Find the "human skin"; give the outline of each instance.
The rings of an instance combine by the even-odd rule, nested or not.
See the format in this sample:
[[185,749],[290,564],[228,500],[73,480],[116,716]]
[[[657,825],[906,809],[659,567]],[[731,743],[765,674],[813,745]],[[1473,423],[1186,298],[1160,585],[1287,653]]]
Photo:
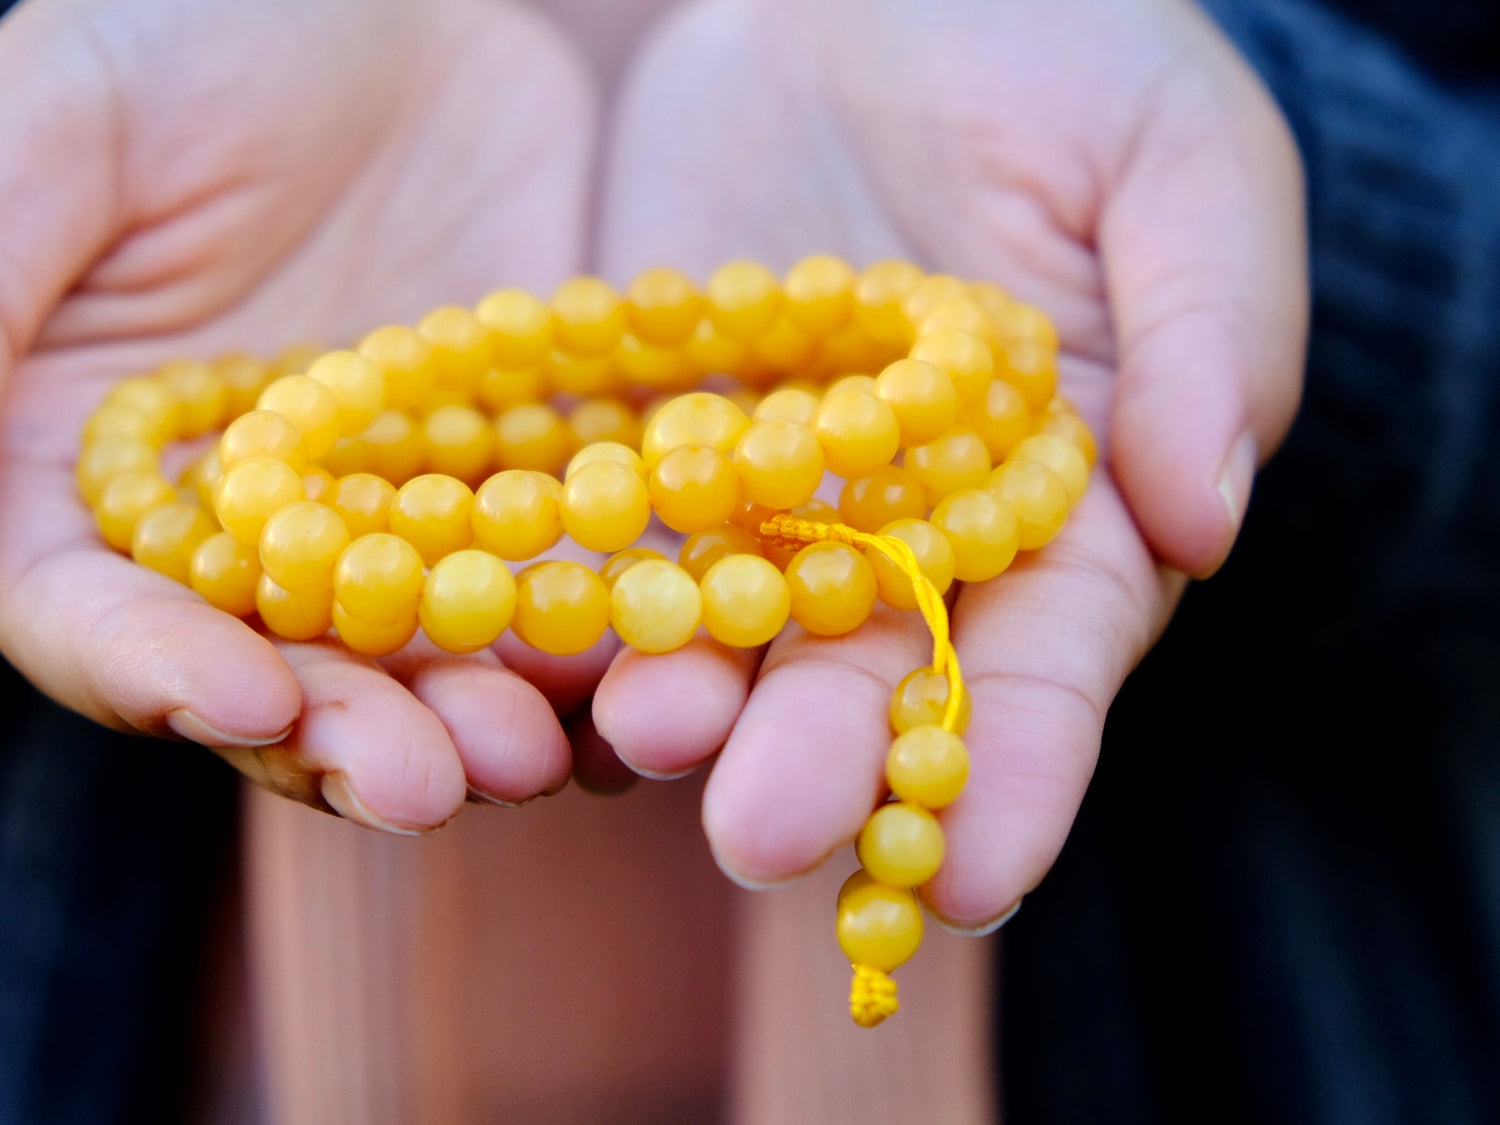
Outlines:
[[[1190,576],[1210,576],[1231,548],[1248,500],[1254,466],[1281,441],[1297,404],[1308,313],[1301,173],[1286,127],[1251,72],[1199,11],[1178,0],[911,3],[906,0],[708,0],[681,9],[639,56],[616,113],[607,176],[601,261],[613,277],[664,261],[698,272],[742,255],[784,266],[809,251],[833,251],[857,262],[901,256],[962,276],[993,279],[1049,312],[1061,331],[1063,389],[1091,422],[1104,450],[1087,495],[1059,539],[994,582],[964,588],[953,607],[954,636],[973,701],[969,787],[941,816],[949,845],[944,867],[922,893],[937,915],[955,929],[982,931],[1001,921],[1052,866],[1096,763],[1105,714],[1122,681],[1162,629]],[[720,865],[745,884],[775,883],[808,871],[855,835],[883,791],[887,698],[898,679],[930,661],[930,641],[917,615],[881,612],[856,634],[829,640],[789,629],[760,656],[730,653],[705,639],[667,657],[621,652],[594,697],[595,726],[625,760],[648,774],[676,774],[716,757],[704,799],[703,822]]]

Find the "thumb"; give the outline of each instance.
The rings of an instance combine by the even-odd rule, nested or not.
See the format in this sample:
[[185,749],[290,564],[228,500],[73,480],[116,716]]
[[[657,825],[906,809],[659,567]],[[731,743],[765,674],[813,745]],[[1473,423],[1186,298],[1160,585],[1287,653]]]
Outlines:
[[1268,96],[1243,62],[1223,43],[1224,60],[1198,66],[1158,91],[1131,156],[1122,166],[1101,219],[1100,248],[1116,321],[1121,370],[1110,428],[1112,466],[1137,522],[1158,557],[1193,576],[1205,577],[1217,569],[1229,552],[1243,518],[1255,469],[1283,439],[1299,401],[1308,315],[1307,269],[1302,171],[1290,134]]
[[108,66],[83,32],[84,18],[72,5],[46,0],[29,0],[0,20],[0,75],[4,75],[4,94],[0,101],[0,214],[6,218],[0,230],[0,392],[12,369],[31,344],[46,316],[107,243],[113,229],[116,137]]

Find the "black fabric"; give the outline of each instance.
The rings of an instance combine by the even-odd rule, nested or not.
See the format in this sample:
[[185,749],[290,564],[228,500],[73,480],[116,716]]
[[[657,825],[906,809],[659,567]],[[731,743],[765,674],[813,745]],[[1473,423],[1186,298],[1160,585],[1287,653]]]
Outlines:
[[1004,933],[1001,1050],[1006,1121],[1015,1125],[1073,1122],[1483,1123],[1500,1121],[1500,476],[1489,452],[1500,437],[1500,87],[1456,81],[1397,41],[1305,0],[1223,0],[1214,10],[1266,78],[1293,123],[1308,168],[1315,305],[1306,402],[1288,444],[1260,479],[1242,540],[1224,573],[1191,591],[1173,624],[1111,709],[1099,772],[1059,864]]

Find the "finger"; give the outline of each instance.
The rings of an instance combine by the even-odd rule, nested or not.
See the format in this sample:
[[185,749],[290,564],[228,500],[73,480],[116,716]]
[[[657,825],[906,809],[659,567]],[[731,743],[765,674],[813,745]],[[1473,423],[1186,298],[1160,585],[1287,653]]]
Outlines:
[[859,631],[840,638],[822,638],[791,628],[771,644],[757,682],[713,770],[704,795],[704,826],[715,856],[730,877],[748,886],[779,882],[814,869],[830,852],[853,839],[883,792],[882,762],[889,743],[889,700],[894,687],[908,672],[932,662],[931,640],[920,617],[881,607]]
[[464,656],[445,653],[421,638],[381,664],[442,721],[462,763],[470,795],[492,803],[517,805],[564,788],[572,765],[567,739],[551,706],[535,687],[508,669],[488,650]]
[[972,700],[972,719],[965,737],[972,763],[968,783],[956,802],[940,813],[948,855],[936,877],[922,891],[936,915],[954,928],[982,932],[1003,918],[1052,866],[1071,827],[1097,760],[1105,713],[1120,685],[1164,624],[1183,582],[1164,580],[1107,478],[1096,480],[1062,536],[1037,555],[1022,559],[997,581],[964,587],[955,609],[955,642]]
[[633,771],[657,779],[679,776],[693,770],[716,753],[728,737],[745,703],[762,651],[731,648],[701,635],[674,652],[651,656],[626,648],[618,653],[598,687],[593,703],[593,719],[599,732]]
[[1222,66],[1185,68],[1172,93],[1149,108],[1138,142],[1110,191],[1101,220],[1100,249],[1116,320],[1121,370],[1111,427],[1112,463],[1126,498],[1153,549],[1167,562],[1198,577],[1214,572],[1228,553],[1244,515],[1255,467],[1282,440],[1298,402],[1308,314],[1307,271],[1302,180],[1297,154],[1284,123],[1247,67],[1225,47]]
[[277,647],[303,687],[303,711],[288,737],[278,745],[238,753],[231,758],[256,780],[286,795],[335,812],[366,827],[399,834],[418,834],[436,829],[462,809],[466,793],[464,770],[457,751],[440,719],[372,660],[354,655],[333,640],[314,642],[277,642]]
[[617,637],[608,629],[596,643],[579,654],[563,656],[549,654],[528,645],[510,632],[504,633],[492,648],[505,665],[536,687],[558,716],[569,716],[583,708],[589,701],[620,645]]

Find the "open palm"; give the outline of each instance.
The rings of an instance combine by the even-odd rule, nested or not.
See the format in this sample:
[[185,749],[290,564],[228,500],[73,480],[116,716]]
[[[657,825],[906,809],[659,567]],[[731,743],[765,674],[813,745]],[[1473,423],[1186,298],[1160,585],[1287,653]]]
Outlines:
[[[8,351],[0,355],[0,528],[0,651],[50,695],[107,725],[204,741],[271,788],[381,827],[415,831],[442,823],[462,805],[466,780],[479,791],[516,801],[562,786],[568,774],[567,744],[545,696],[490,655],[461,661],[420,654],[386,668],[329,644],[274,643],[181,587],[104,549],[69,472],[82,422],[113,380],[177,356],[243,349],[271,352],[298,339],[340,343],[386,320],[409,321],[438,303],[471,301],[499,283],[546,287],[581,269],[595,112],[588,83],[554,35],[521,10],[485,0],[449,0],[421,5],[369,0],[212,5],[176,0],[80,5],[34,0],[7,17],[0,52],[8,96],[0,101],[0,212],[0,318]],[[546,692],[570,690],[543,670],[535,677]]]
[[[1095,763],[1105,712],[1119,685],[1165,622],[1188,574],[1212,573],[1234,540],[1258,456],[1275,448],[1296,405],[1306,316],[1299,171],[1283,126],[1249,73],[1191,6],[1169,1],[903,5],[889,0],[708,0],[679,11],[638,61],[617,118],[608,174],[602,250],[605,269],[616,275],[667,262],[702,272],[728,257],[751,256],[782,266],[815,250],[839,253],[858,263],[898,256],[965,277],[992,279],[1051,313],[1061,330],[1063,388],[1103,437],[1108,453],[1064,536],[996,581],[963,589],[954,609],[956,642],[974,699],[969,789],[943,816],[950,858],[925,894],[938,915],[961,929],[993,925],[1042,877],[1060,848]],[[705,796],[704,824],[723,867],[748,883],[776,882],[808,870],[855,835],[881,793],[888,696],[898,679],[927,661],[931,646],[916,615],[881,614],[847,639],[785,634],[758,660],[701,641],[666,657],[621,653],[595,695],[594,723],[625,760],[649,774],[680,773],[720,753]]]

